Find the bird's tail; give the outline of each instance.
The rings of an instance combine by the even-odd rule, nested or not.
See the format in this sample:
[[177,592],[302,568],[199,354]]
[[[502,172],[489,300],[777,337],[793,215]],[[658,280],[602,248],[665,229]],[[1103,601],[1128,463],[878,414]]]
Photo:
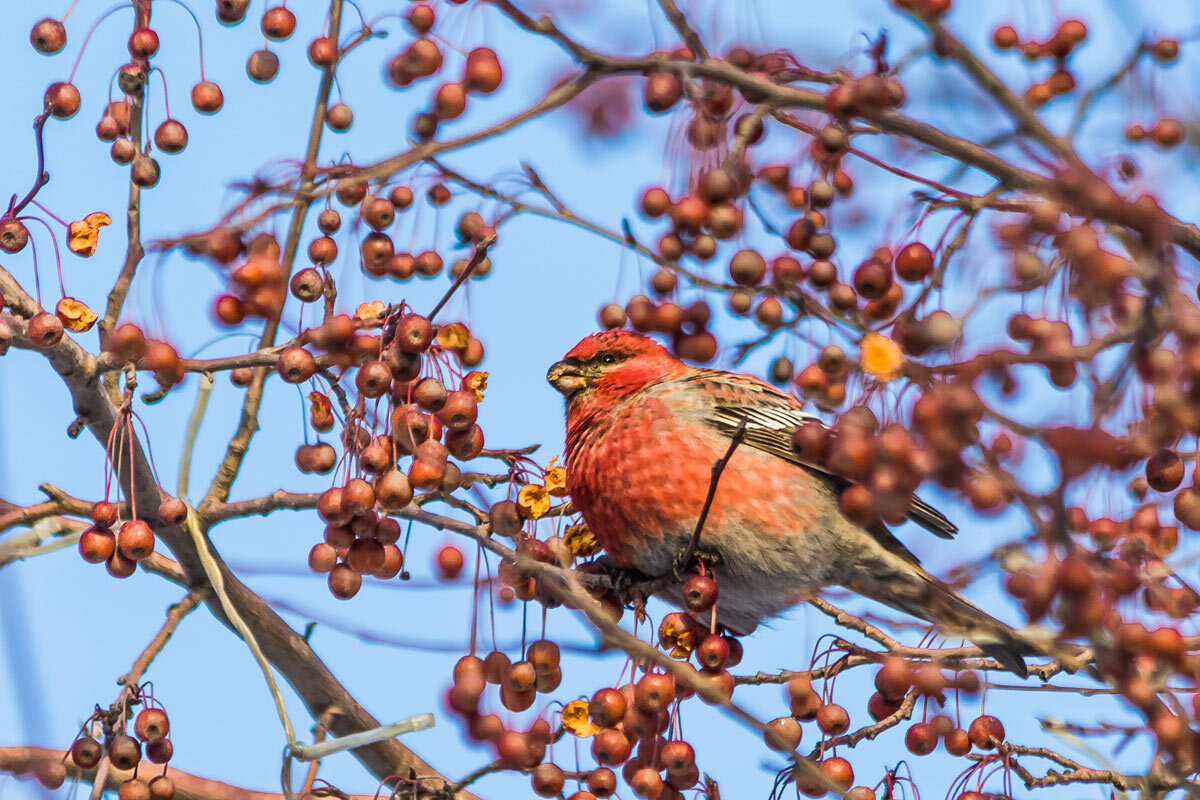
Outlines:
[[905,563],[902,569],[864,575],[851,581],[848,588],[911,615],[935,624],[943,634],[962,637],[976,644],[984,653],[1021,678],[1029,676],[1023,656],[1039,654],[1040,650],[1010,626],[996,619],[964,598],[948,586],[916,565]]

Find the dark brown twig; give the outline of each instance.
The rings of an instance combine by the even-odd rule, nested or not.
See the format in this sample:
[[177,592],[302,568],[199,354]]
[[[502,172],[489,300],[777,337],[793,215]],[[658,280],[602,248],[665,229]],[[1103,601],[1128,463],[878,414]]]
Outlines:
[[33,124],[35,136],[37,163],[37,173],[32,187],[20,201],[15,201],[3,216],[14,217],[18,214],[31,202],[38,192],[48,181],[49,177],[45,170],[44,133],[44,127],[50,115],[50,111],[47,109],[35,117]]
[[676,560],[674,570],[676,578],[680,578],[696,552],[706,520],[714,500],[719,481],[722,474],[737,448],[744,439],[746,431],[746,421],[742,420],[734,431],[728,448],[725,454],[713,464],[711,477],[705,501],[698,518],[694,532],[687,547]]
[[439,312],[459,288],[471,275],[486,256],[489,248],[495,244],[497,237],[493,234],[477,242],[471,259],[443,296],[434,307],[428,316],[430,320],[434,319]]

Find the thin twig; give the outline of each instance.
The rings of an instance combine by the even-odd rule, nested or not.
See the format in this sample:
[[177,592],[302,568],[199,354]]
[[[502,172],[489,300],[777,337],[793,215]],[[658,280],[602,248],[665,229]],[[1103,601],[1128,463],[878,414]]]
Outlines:
[[[286,238],[281,250],[281,265],[285,274],[290,275],[309,208],[314,200],[314,179],[317,173],[316,163],[325,125],[325,117],[337,63],[323,68],[301,173],[300,183],[293,197],[293,211]],[[264,394],[264,386],[268,372],[265,367],[258,367],[247,390],[238,427],[227,445],[225,454],[199,508],[205,508],[217,502],[225,501],[241,467],[251,439],[258,428],[258,414]],[[344,0],[331,0],[329,14],[329,36],[336,41],[339,37]],[[265,323],[258,349],[274,345],[280,318],[274,317]]]
[[677,578],[681,577],[682,571],[687,568],[696,552],[704,526],[714,500],[720,478],[735,451],[744,439],[746,433],[747,423],[743,418],[734,431],[728,448],[724,455],[712,465],[711,478],[704,504],[701,510],[692,536],[686,549],[680,554],[675,563],[675,574]]
[[179,624],[202,600],[203,594],[200,590],[191,590],[178,602],[168,608],[165,621],[155,636],[134,662],[129,671],[118,680],[118,684],[130,689],[135,689],[145,671],[169,641]]
[[469,262],[428,315],[432,321],[457,290],[471,275],[486,256],[489,248],[495,244],[497,238],[493,233],[476,243],[474,252]]

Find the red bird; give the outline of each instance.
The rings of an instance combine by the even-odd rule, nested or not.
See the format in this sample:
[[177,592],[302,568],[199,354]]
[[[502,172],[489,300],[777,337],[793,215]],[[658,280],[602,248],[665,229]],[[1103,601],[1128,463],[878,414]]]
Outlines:
[[[799,400],[751,376],[688,366],[646,336],[624,330],[611,330],[586,337],[548,371],[547,380],[566,397],[566,445],[567,487],[574,505],[616,564],[653,576],[667,574],[691,540],[710,485],[713,463],[725,455],[738,428],[744,424],[744,438],[723,472],[700,539],[698,551],[713,557],[719,592],[717,620],[731,631],[744,633],[829,586],[838,585],[934,624],[944,633],[970,639],[1019,676],[1028,674],[1021,654],[1034,652],[1016,631],[982,611],[924,570],[913,554],[881,524],[864,529],[841,514],[838,493],[848,482],[800,459],[791,446],[791,432],[801,424],[820,420],[803,412]],[[941,537],[949,538],[958,530],[940,512],[915,499],[908,517]],[[662,599],[679,605],[678,588],[663,591]]]

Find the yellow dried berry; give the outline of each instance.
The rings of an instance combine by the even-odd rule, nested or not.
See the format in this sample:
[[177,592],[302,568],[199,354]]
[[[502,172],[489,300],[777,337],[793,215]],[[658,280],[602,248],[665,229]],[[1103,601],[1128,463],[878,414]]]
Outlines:
[[590,738],[599,732],[600,728],[591,722],[588,715],[588,700],[579,699],[566,704],[561,713],[562,726],[567,731],[580,738]]
[[547,471],[545,477],[545,486],[550,495],[561,498],[567,496],[566,477],[566,471],[564,467],[560,466],[551,466]]
[[890,381],[900,376],[904,361],[904,357],[899,346],[891,339],[880,334],[871,332],[864,337],[860,345],[860,365],[865,373],[882,382]]
[[317,391],[312,391],[308,396],[310,403],[310,414],[313,427],[317,430],[323,432],[330,430],[333,426],[334,420],[332,409],[332,403],[326,395]]
[[63,297],[56,306],[56,315],[61,321],[65,328],[75,333],[84,332],[92,328],[98,318],[97,314],[82,302],[73,298]]
[[681,659],[686,659],[696,646],[698,637],[696,627],[686,615],[680,612],[673,612],[666,615],[661,622],[659,628],[659,642],[672,658]]
[[85,257],[91,257],[96,251],[98,243],[99,228],[112,224],[110,216],[103,212],[94,212],[87,215],[83,220],[71,222],[68,227],[68,247],[73,253]]
[[482,402],[487,385],[488,372],[471,371],[464,376],[462,382],[462,388],[467,391],[471,392],[477,403]]
[[517,503],[523,514],[530,519],[538,519],[548,512],[550,505],[550,496],[545,486],[533,484],[527,484],[520,489],[518,494]]
[[439,326],[437,330],[437,340],[439,345],[445,348],[453,350],[461,350],[467,346],[470,336],[467,327],[461,323],[455,322]]
[[590,557],[600,550],[599,542],[585,522],[579,524],[567,526],[563,533],[564,544],[573,556],[581,558]]
[[387,314],[387,305],[381,299],[360,304],[356,309],[354,317],[358,321],[369,324],[374,323],[381,323]]

